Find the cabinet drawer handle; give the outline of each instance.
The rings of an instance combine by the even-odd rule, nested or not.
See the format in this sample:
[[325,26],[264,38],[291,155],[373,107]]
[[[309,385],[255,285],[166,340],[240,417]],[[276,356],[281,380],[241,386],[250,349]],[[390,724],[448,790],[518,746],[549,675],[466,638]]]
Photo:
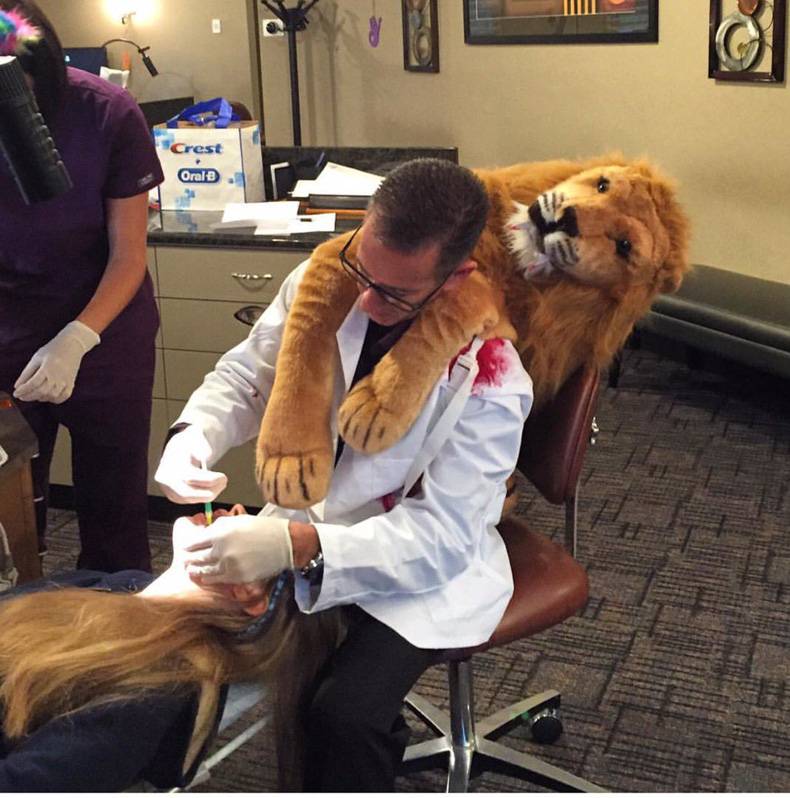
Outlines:
[[273,279],[273,275],[268,273],[262,275],[254,273],[243,273],[233,272],[231,277],[244,281],[256,281],[258,280],[269,281]]
[[241,308],[233,314],[236,319],[246,325],[250,326],[254,325],[263,312],[265,308],[261,306],[254,305],[250,305]]

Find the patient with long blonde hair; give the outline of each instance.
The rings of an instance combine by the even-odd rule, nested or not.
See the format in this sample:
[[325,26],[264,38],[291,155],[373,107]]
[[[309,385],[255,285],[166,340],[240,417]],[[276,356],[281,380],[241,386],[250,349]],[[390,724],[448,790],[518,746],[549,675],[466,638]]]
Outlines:
[[[277,697],[297,697],[301,684],[320,663],[307,661],[297,675],[289,664],[330,628],[328,643],[336,632],[332,622],[300,616],[290,597],[290,580],[284,575],[268,584],[200,587],[190,580],[176,553],[169,569],[143,589],[133,593],[59,586],[0,600],[0,701],[3,713],[3,738],[0,742],[0,790],[89,789],[120,790],[146,775],[146,763],[129,761],[136,744],[144,748],[137,758],[162,754],[155,735],[168,744],[170,732],[165,722],[170,715],[188,729],[181,746],[165,752],[177,760],[181,777],[194,769],[217,718],[223,685],[238,681],[263,680],[276,686]],[[82,785],[74,759],[81,754],[79,729],[96,726],[87,736],[95,753]],[[203,515],[178,519],[173,528],[174,553],[184,549],[178,541],[205,523]],[[131,739],[117,751],[107,735],[126,724],[146,739]],[[127,771],[102,779],[103,757],[115,760],[110,769]],[[231,513],[245,512],[239,505]],[[167,775],[160,782],[176,780]],[[325,641],[316,648],[327,649]]]

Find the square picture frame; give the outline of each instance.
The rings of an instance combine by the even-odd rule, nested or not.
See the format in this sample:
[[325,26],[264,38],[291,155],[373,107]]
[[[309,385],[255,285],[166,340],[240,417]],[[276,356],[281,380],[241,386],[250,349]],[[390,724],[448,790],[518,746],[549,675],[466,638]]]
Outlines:
[[658,42],[658,0],[463,0],[464,20],[464,39],[467,44],[533,44]]
[[[787,0],[710,0],[708,77],[717,81],[778,83],[785,80],[785,67]],[[752,13],[743,13],[742,8]]]
[[402,8],[403,42],[403,50],[404,70],[414,72],[439,73],[439,65],[438,0],[401,0]]

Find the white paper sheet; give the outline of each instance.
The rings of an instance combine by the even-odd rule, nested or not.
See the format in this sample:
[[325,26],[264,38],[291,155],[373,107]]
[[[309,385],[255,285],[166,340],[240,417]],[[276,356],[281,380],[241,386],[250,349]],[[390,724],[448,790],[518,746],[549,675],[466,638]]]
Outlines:
[[269,221],[263,222],[256,227],[255,235],[286,235],[315,232],[331,232],[335,231],[336,214],[332,213],[292,217],[286,222],[286,226],[282,228],[277,228]]
[[311,193],[316,193],[313,188],[316,182],[315,180],[298,180],[290,193],[291,197],[295,199],[307,199]]
[[222,220],[218,225],[233,226],[241,226],[235,223],[248,221],[248,227],[257,222],[276,220],[286,220],[291,219],[297,215],[299,207],[299,201],[277,201],[275,202],[236,203],[229,203],[225,208]]
[[360,170],[334,163],[329,161],[314,182],[309,193],[318,194],[364,196],[369,196],[373,194],[383,180],[382,176],[376,175]]
[[222,220],[211,225],[212,230],[228,230],[255,226],[255,235],[287,235],[311,232],[331,232],[335,231],[336,213],[298,215],[299,201],[286,201],[251,203],[231,203],[226,206]]
[[253,222],[255,226],[255,235],[290,235],[290,228],[293,223],[292,219],[273,219],[269,220],[259,221],[257,223]]
[[290,233],[321,232],[333,232],[335,229],[336,217],[336,213],[327,213],[323,214],[314,214],[306,216],[300,216],[291,224]]
[[218,230],[251,227],[266,226],[271,232],[270,234],[286,232],[290,223],[298,213],[299,201],[286,201],[282,202],[230,203],[225,207],[222,220],[211,225],[211,230]]

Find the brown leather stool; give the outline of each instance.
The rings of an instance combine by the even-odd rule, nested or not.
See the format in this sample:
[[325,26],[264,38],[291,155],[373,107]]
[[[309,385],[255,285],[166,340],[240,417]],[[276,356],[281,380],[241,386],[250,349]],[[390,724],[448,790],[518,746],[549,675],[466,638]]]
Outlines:
[[529,415],[525,425],[517,468],[538,490],[549,503],[565,506],[565,544],[568,551],[576,557],[577,537],[577,511],[579,492],[579,477],[588,445],[595,443],[599,429],[594,415],[599,393],[600,374],[596,369],[581,368],[569,377],[552,400]]
[[[520,701],[476,723],[474,717],[472,654],[536,634],[561,622],[583,608],[589,596],[586,571],[564,548],[544,536],[530,531],[524,521],[510,516],[498,525],[509,554],[514,581],[514,594],[497,629],[485,644],[471,649],[458,649],[447,653],[450,706],[449,717],[412,691],[405,702],[439,737],[410,746],[404,754],[403,769],[407,772],[448,765],[447,792],[467,792],[473,765],[476,771],[490,770],[525,779],[542,786],[563,791],[605,791],[598,786],[529,755],[509,749],[494,740],[528,718],[535,738],[552,742],[563,730],[557,714],[561,696],[553,689]],[[519,468],[551,503],[565,504],[570,546],[575,546],[576,497],[579,473],[590,435],[590,427],[598,393],[599,373],[581,369],[567,381],[553,401],[539,410],[526,424]]]

